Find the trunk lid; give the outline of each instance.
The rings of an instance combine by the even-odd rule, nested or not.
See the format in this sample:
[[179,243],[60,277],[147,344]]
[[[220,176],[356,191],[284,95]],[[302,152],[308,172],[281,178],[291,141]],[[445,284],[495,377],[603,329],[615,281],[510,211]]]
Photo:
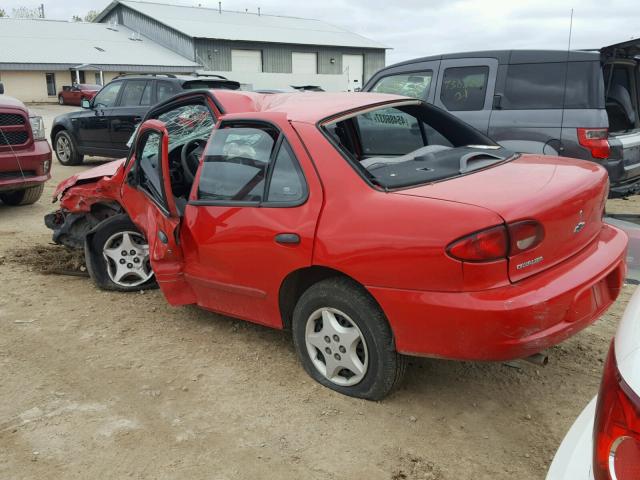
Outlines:
[[608,191],[608,180],[606,171],[595,163],[565,158],[531,155],[523,155],[515,160],[467,175],[436,183],[395,192],[395,194],[433,198],[484,207],[500,215],[507,224],[523,220],[534,220],[540,223],[545,231],[544,241],[532,249],[509,257],[508,275],[511,281],[515,282],[556,265],[579,252],[598,235],[602,227],[602,214]]

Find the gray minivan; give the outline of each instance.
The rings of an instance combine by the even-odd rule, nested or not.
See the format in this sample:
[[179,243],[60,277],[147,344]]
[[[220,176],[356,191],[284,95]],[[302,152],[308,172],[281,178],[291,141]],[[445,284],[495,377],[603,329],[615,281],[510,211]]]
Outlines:
[[565,156],[595,161],[608,169],[611,185],[611,196],[626,196],[640,192],[640,38],[592,51],[509,50],[448,54],[410,60],[387,67],[374,74],[364,87],[364,91],[392,93],[419,98],[449,111],[488,135],[504,146],[514,151]]

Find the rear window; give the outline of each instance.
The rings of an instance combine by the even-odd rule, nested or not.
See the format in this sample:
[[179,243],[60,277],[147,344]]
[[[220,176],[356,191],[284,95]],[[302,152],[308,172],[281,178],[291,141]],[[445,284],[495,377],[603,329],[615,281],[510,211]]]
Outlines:
[[426,100],[430,90],[433,74],[431,70],[421,72],[407,73],[386,76],[380,79],[374,86],[371,91],[379,93],[396,94]]
[[362,176],[375,185],[385,188],[402,188],[451,178],[504,160],[514,155],[450,114],[428,104],[417,103],[412,105],[392,106],[352,115],[347,118],[329,123],[323,126],[325,134]]
[[[554,63],[518,64],[508,66],[504,93],[501,105],[502,109],[508,110],[529,109],[561,109],[564,101],[565,107],[575,109],[604,108],[604,100],[602,76],[598,62],[564,62]],[[564,91],[566,74],[566,95]]]

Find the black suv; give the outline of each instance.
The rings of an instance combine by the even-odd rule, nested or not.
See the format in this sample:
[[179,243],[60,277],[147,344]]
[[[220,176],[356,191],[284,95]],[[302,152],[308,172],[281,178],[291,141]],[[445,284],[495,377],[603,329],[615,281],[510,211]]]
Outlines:
[[99,93],[91,100],[82,100],[83,109],[58,116],[54,120],[51,131],[51,141],[59,162],[64,165],[77,165],[82,163],[84,155],[90,155],[119,158],[127,155],[129,149],[127,144],[137,125],[152,106],[185,90],[200,89],[227,89],[236,90],[240,88],[240,84],[220,76],[184,76],[152,74],[143,75],[124,75],[117,77],[101,89]]

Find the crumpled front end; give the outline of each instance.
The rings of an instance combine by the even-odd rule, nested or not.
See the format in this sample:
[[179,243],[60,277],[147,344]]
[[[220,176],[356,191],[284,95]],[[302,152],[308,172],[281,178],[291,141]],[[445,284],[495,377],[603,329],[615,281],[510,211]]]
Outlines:
[[53,195],[53,202],[59,200],[61,208],[49,214],[44,217],[45,225],[53,231],[53,242],[72,248],[83,248],[86,234],[90,231],[99,223],[109,217],[122,212],[120,200],[120,187],[124,171],[124,159],[105,164],[70,177],[59,184]]

